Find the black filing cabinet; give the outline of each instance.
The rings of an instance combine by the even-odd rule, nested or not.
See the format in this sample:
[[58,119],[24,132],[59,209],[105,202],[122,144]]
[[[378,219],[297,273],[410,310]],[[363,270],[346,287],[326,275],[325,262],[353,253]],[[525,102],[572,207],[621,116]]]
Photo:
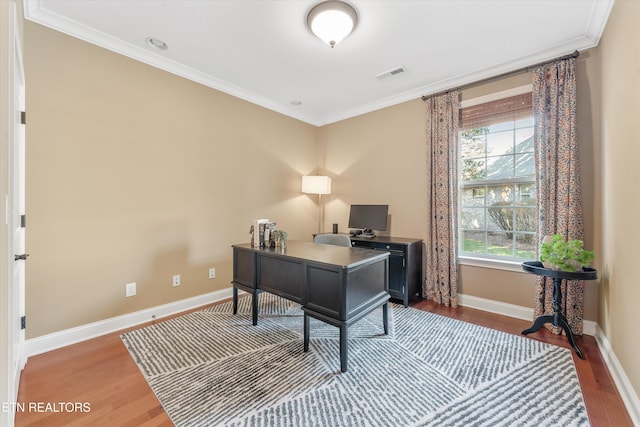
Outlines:
[[421,296],[422,283],[423,279],[422,266],[422,253],[423,241],[420,239],[402,238],[387,236],[378,236],[371,238],[356,236],[351,236],[352,246],[372,249],[389,252],[389,293],[392,299],[401,300],[405,307],[408,306],[409,301],[416,296]]

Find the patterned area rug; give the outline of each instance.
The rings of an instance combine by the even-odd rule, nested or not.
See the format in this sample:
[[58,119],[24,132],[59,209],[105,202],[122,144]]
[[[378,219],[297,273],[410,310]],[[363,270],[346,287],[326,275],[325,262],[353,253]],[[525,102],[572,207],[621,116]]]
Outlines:
[[338,329],[311,318],[310,352],[303,353],[303,316],[299,305],[264,292],[260,297],[260,314],[257,327],[251,324],[250,298],[239,298],[239,315],[231,315],[231,302],[169,320],[121,335],[122,340],[174,424],[178,426],[502,426],[589,426],[588,417],[570,350],[391,303],[389,335],[383,335],[381,308],[349,328],[349,372],[340,373]]

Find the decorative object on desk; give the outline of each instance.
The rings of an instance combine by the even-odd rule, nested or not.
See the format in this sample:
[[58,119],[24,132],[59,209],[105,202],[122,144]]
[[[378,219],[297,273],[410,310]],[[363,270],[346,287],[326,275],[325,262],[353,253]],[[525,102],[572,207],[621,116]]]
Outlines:
[[318,194],[318,233],[322,233],[323,214],[322,203],[322,194],[331,194],[331,178],[327,176],[302,176],[302,192],[308,194]]
[[276,227],[276,223],[274,222],[270,222],[265,225],[264,242],[264,246],[269,248],[275,246],[275,242],[273,237],[272,234],[274,230],[275,232]]
[[265,229],[269,223],[269,219],[257,219],[259,220],[254,220],[254,224],[250,230],[252,234],[251,245],[258,247],[263,247],[265,244]]
[[581,271],[583,267],[588,267],[595,257],[594,251],[589,251],[584,249],[583,241],[579,240],[570,240],[566,241],[561,234],[556,234],[552,236],[545,236],[541,245],[540,252],[540,260],[546,268],[570,272],[576,272]]
[[273,238],[275,248],[276,247],[282,247],[286,246],[287,238],[287,232],[283,230],[276,229],[271,232],[272,239]]
[[[375,311],[350,327],[350,346],[360,356],[352,360],[348,374],[339,374],[339,362],[336,355],[339,333],[337,328],[311,318],[313,352],[302,352],[303,314],[298,304],[265,292],[259,297],[260,313],[270,320],[251,325],[251,297],[239,298],[238,316],[233,315],[231,301],[122,334],[122,340],[173,423],[178,427],[212,425],[265,425],[343,426],[443,426],[487,425],[492,426],[556,425],[561,426],[589,426],[589,421],[570,349],[490,329],[416,309],[389,304],[389,335],[383,335],[379,311]],[[415,337],[437,337],[433,339],[419,339]]]

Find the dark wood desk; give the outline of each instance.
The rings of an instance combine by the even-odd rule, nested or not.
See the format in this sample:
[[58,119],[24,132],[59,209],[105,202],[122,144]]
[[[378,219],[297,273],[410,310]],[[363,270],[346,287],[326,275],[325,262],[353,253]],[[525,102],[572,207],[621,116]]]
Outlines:
[[384,333],[388,333],[388,272],[389,266],[388,253],[369,249],[352,248],[289,240],[285,248],[260,248],[245,244],[233,245],[233,314],[237,313],[238,288],[252,294],[252,319],[255,326],[258,320],[258,291],[266,291],[301,304],[304,312],[304,352],[309,350],[309,315],[340,328],[340,347],[341,371],[346,373],[348,359],[347,346],[349,326],[382,305]]
[[389,292],[391,297],[402,301],[406,308],[409,304],[410,300],[422,294],[422,285],[424,281],[423,272],[423,240],[421,239],[386,236],[378,236],[371,238],[366,238],[361,235],[351,236],[350,235],[353,247],[359,247],[380,250],[389,252]]

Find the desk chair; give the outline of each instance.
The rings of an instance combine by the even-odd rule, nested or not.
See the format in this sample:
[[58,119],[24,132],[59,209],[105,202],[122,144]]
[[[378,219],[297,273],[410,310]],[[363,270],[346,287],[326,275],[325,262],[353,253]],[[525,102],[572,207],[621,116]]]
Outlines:
[[345,234],[319,234],[314,237],[314,243],[319,244],[326,244],[339,246],[352,247],[351,241],[349,236]]

